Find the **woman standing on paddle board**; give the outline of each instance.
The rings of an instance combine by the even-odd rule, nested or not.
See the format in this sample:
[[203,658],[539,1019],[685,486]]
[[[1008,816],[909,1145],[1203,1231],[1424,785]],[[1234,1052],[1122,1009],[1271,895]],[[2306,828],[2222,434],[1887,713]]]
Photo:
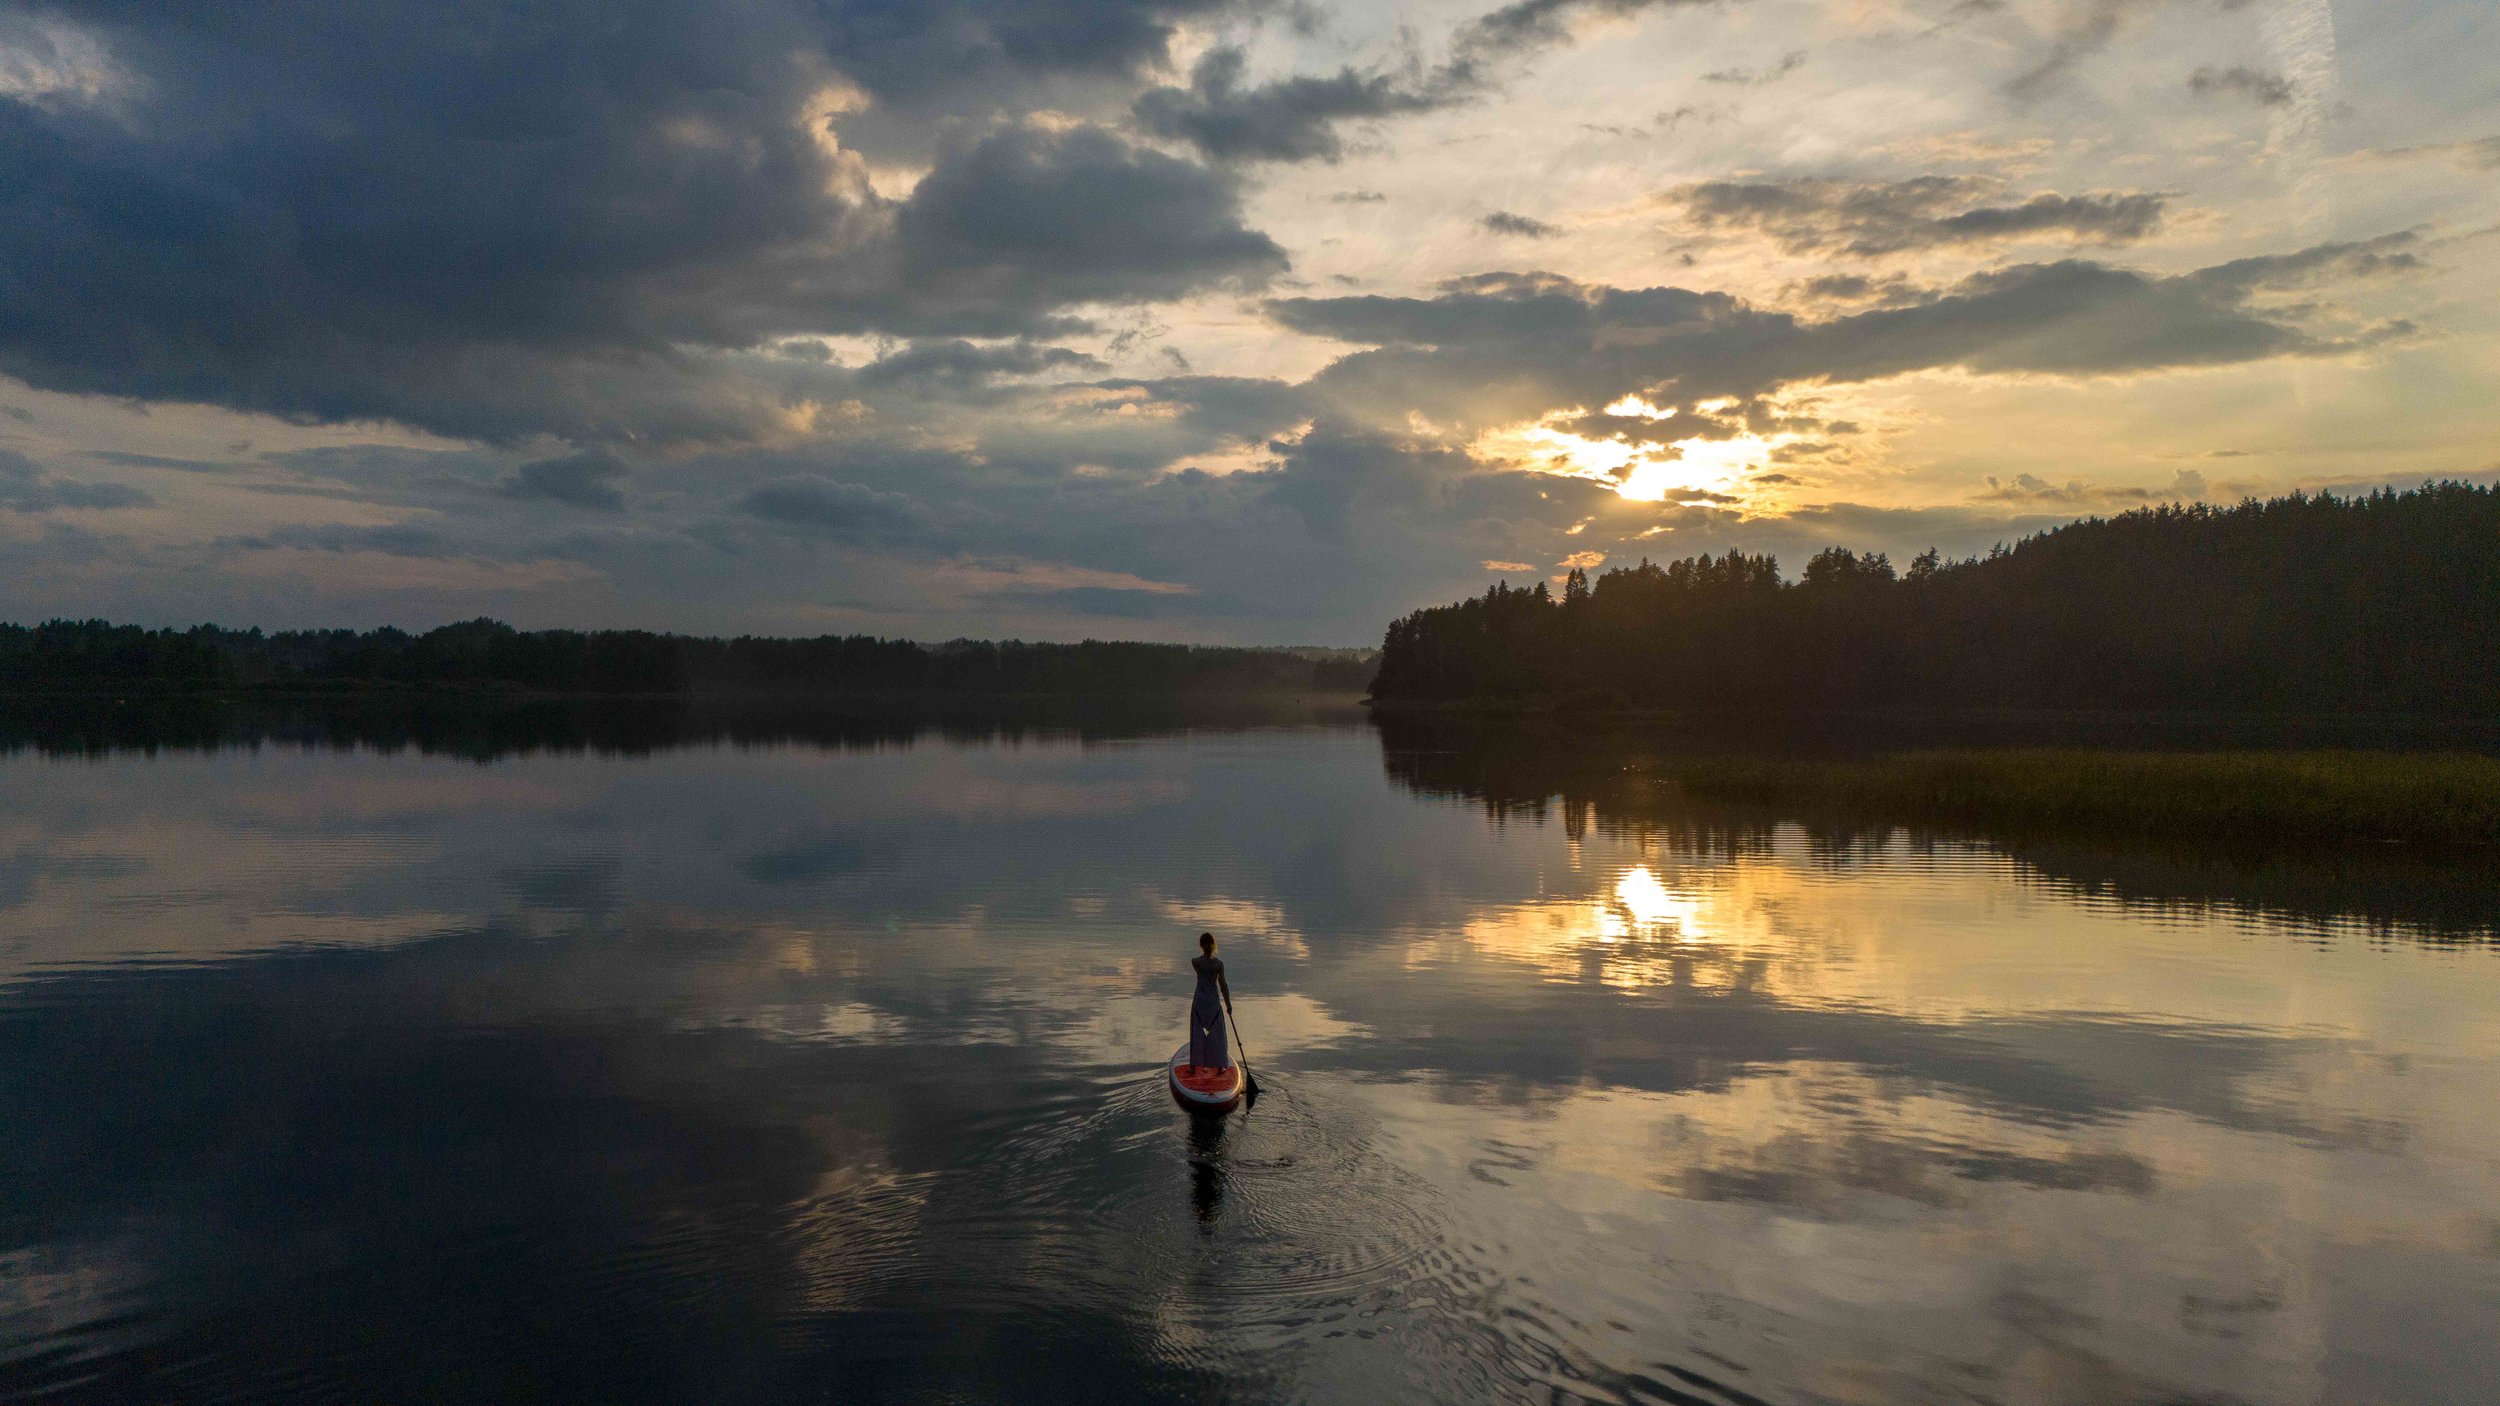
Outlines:
[[1190,1015],[1189,1063],[1197,1068],[1214,1070],[1231,1066],[1225,1019],[1232,1005],[1222,961],[1215,956],[1216,942],[1211,933],[1202,933],[1199,940],[1200,954],[1190,960],[1198,979]]

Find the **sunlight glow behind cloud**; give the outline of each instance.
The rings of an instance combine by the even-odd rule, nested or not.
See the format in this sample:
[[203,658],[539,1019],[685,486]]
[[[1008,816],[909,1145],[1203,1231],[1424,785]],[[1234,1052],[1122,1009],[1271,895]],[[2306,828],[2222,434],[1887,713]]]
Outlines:
[[[1769,436],[1747,433],[1728,438],[1689,437],[1653,448],[1621,440],[1592,438],[1557,427],[1552,421],[1572,419],[1577,412],[1565,411],[1531,424],[1504,427],[1479,437],[1472,450],[1482,458],[1511,461],[1533,472],[1606,484],[1625,500],[1655,503],[1687,499],[1770,499],[1758,491],[1747,493],[1747,476],[1770,465],[1773,450],[1802,436],[1785,433]],[[1625,413],[1610,405],[1608,413]]]

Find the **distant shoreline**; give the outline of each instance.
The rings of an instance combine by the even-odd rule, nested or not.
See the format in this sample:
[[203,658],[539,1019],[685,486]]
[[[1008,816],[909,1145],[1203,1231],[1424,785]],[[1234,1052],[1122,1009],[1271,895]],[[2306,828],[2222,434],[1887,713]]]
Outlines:
[[744,702],[767,703],[847,702],[902,704],[1036,700],[1116,702],[1211,701],[1314,701],[1354,707],[1364,702],[1359,689],[1235,689],[1211,686],[1156,690],[1089,690],[913,691],[820,689],[749,690],[692,689],[661,691],[544,690],[492,682],[455,682],[189,687],[146,681],[131,687],[13,688],[0,683],[0,701],[177,700],[250,702],[273,701],[457,700],[486,703],[593,702]]
[[520,630],[484,617],[413,634],[395,629],[267,631],[209,626],[155,630],[101,620],[54,620],[31,626],[0,624],[0,694],[378,696],[430,692],[477,696],[654,698],[981,697],[1354,696],[1371,681],[1378,653],[1358,648],[1213,646],[1094,640],[1073,643],[955,640],[935,645],[863,635],[793,638],[684,636],[641,631]]

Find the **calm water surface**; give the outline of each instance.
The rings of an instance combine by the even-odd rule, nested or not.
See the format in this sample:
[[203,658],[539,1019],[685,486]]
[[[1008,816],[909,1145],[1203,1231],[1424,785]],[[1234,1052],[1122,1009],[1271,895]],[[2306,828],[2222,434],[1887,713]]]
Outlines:
[[[444,752],[291,744],[0,758],[0,1398],[57,1401],[785,1401],[2470,1402],[2500,1399],[2500,886],[2458,868],[2340,860],[2236,865],[1869,833],[1676,809],[1609,751],[1551,761],[1511,748],[1315,726],[1105,734],[899,730],[820,742]],[[1249,1115],[1192,1126],[1159,1084],[1192,988],[1185,960],[1201,927],[1221,936],[1264,1098]]]

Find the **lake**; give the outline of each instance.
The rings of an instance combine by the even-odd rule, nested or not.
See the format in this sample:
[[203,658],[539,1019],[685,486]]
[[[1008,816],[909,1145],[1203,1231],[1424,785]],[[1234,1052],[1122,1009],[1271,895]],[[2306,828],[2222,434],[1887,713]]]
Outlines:
[[[1659,740],[1370,725],[1357,715],[798,721],[503,719],[173,725],[98,707],[0,757],[0,1398],[54,1401],[1225,1402],[2460,1402],[2500,1399],[2500,872],[2382,855],[2184,856],[1804,824],[1685,805],[1646,779]],[[1193,1124],[1163,1089],[1200,929],[1219,936],[1263,1098],[1249,1112]]]

